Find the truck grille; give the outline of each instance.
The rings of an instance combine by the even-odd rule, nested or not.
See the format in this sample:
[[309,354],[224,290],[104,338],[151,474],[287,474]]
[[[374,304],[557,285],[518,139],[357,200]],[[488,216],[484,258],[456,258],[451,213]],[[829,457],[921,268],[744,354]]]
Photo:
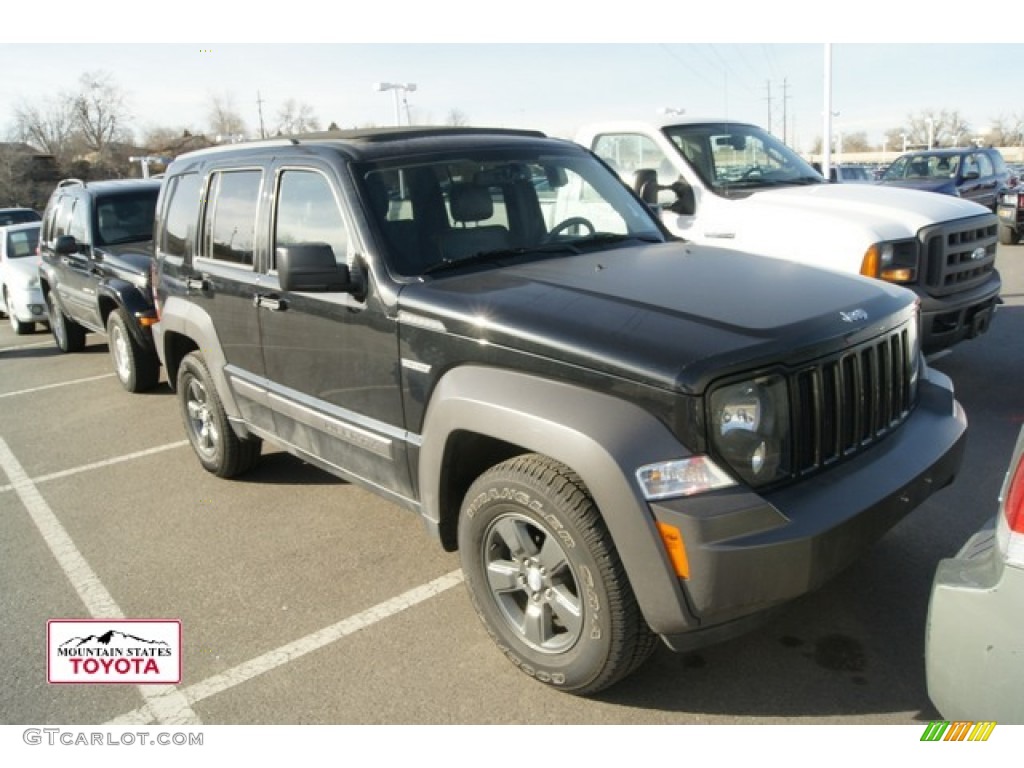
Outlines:
[[859,451],[895,428],[909,415],[916,399],[917,345],[905,324],[901,329],[798,371],[792,379],[791,398],[793,426],[792,456],[792,477],[805,474]]
[[995,268],[998,219],[993,213],[965,220],[951,222],[924,229],[921,233],[922,272],[926,289],[933,296],[938,297],[969,289],[984,282]]

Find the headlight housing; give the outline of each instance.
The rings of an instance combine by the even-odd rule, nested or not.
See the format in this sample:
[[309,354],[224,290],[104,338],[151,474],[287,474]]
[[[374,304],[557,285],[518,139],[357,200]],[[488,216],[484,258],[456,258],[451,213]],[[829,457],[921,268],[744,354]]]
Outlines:
[[709,404],[710,411],[708,426],[714,453],[732,469],[740,478],[753,487],[765,486],[789,475],[790,438],[788,388],[785,378],[776,374],[722,386],[711,393]]
[[912,283],[917,279],[918,263],[918,244],[916,240],[905,240],[876,243],[870,246],[863,257],[860,274],[898,284]]

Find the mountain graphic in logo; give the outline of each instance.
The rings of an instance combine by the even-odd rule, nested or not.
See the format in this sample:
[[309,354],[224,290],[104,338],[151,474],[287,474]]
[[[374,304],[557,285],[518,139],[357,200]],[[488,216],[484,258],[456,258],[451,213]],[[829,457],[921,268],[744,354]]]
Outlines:
[[107,648],[111,647],[122,648],[135,647],[139,644],[170,647],[168,642],[149,640],[130,634],[114,630],[109,630],[101,635],[91,635],[87,637],[78,637],[72,638],[60,644],[59,648],[96,648],[100,647]]

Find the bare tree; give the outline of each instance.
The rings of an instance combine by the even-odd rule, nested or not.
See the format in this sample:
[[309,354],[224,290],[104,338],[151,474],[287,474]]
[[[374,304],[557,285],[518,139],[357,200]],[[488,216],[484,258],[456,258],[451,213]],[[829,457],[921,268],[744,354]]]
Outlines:
[[313,108],[309,104],[300,102],[292,98],[288,98],[278,111],[277,116],[278,121],[276,133],[288,135],[306,133],[320,130],[320,121],[313,112]]
[[907,132],[912,138],[914,144],[926,146],[930,145],[934,147],[947,146],[953,146],[964,143],[969,137],[971,132],[971,127],[961,116],[958,110],[926,110],[916,115],[908,116]]
[[230,140],[243,136],[247,133],[245,122],[234,104],[234,100],[231,94],[211,95],[208,115],[210,134],[222,140]]
[[984,138],[985,142],[992,146],[1019,146],[1024,145],[1024,116],[1020,113],[1011,116],[1002,115],[993,119],[988,132]]
[[79,79],[80,90],[73,103],[75,122],[88,148],[102,155],[111,142],[128,140],[131,134],[127,126],[131,116],[127,110],[125,94],[107,72],[86,72]]
[[24,100],[15,107],[14,116],[14,132],[18,139],[32,146],[41,152],[53,155],[60,163],[68,160],[73,155],[77,129],[75,120],[74,97],[63,93],[33,105]]
[[451,126],[465,126],[469,125],[469,119],[465,112],[453,107],[448,113],[445,122],[446,125]]

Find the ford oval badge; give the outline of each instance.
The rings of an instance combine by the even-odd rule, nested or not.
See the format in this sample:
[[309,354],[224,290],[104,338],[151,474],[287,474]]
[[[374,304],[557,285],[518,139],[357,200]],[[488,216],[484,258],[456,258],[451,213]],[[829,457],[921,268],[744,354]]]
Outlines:
[[974,249],[971,255],[971,260],[980,260],[985,258],[986,254],[986,249],[982,247]]
[[843,321],[849,323],[860,321],[868,321],[868,315],[866,311],[860,308],[858,308],[847,312],[840,312],[840,316]]

